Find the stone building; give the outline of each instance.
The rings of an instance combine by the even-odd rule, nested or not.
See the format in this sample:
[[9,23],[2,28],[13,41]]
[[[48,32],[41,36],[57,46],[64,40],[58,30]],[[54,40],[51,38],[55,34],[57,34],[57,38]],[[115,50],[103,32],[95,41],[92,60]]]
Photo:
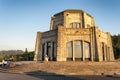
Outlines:
[[37,35],[35,49],[35,53],[34,60],[41,60],[41,61],[45,60],[46,55],[49,59],[49,61],[113,61],[114,59],[114,55],[112,45],[111,37],[109,32],[104,32],[99,29],[95,24],[94,19],[91,15],[81,10],[65,10],[65,11],[58,13],[52,16],[50,26],[50,31],[42,32],[38,32]]

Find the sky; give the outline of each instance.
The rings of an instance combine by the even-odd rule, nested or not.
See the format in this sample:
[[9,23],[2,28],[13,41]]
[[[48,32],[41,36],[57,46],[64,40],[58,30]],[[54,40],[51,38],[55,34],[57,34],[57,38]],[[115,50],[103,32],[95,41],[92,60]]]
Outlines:
[[120,0],[0,0],[0,50],[25,50],[26,47],[29,50],[27,51],[32,51],[35,49],[35,45],[36,37],[38,31],[45,32],[43,31],[48,31],[50,26],[50,22],[51,16],[59,12],[63,11],[67,9],[78,9],[83,10],[93,16],[95,20],[95,23],[99,28],[100,29],[105,32],[109,32],[113,35],[115,35],[120,34]]

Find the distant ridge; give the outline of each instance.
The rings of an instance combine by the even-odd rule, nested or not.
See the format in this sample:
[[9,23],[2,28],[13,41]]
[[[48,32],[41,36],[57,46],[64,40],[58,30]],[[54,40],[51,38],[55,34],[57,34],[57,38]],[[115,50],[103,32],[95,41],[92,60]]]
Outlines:
[[22,54],[25,52],[21,50],[2,50],[1,52],[0,50],[0,55],[4,56],[7,55],[11,55]]

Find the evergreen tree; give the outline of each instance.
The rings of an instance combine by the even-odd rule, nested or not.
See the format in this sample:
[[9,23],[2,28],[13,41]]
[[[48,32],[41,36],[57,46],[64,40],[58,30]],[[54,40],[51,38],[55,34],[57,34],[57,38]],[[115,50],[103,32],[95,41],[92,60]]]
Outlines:
[[25,49],[25,53],[28,53],[28,51],[26,47]]
[[120,58],[120,34],[116,35],[113,35],[112,38],[113,48],[115,56],[116,59]]

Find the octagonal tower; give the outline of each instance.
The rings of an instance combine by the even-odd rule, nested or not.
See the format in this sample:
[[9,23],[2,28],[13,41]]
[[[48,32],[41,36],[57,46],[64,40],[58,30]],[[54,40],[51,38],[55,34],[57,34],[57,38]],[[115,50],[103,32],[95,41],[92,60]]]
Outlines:
[[64,26],[66,28],[89,28],[95,26],[94,19],[92,16],[85,12],[81,10],[65,10],[65,11],[58,13],[53,16],[52,17],[51,19],[50,30],[53,30],[58,28],[58,26]]

